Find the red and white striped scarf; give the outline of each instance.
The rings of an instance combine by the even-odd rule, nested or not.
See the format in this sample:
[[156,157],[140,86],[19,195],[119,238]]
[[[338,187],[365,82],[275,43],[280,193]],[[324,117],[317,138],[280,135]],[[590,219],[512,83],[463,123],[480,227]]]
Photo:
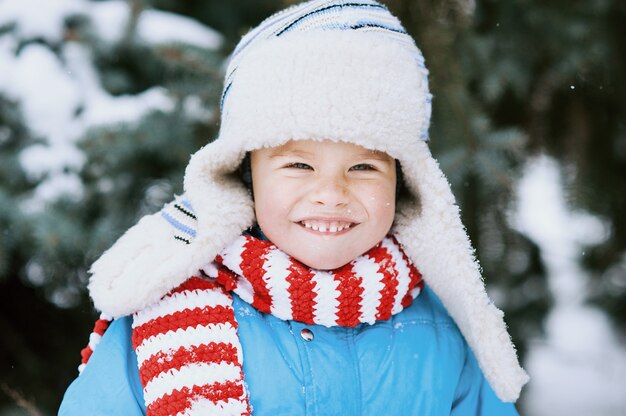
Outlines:
[[330,271],[322,271],[311,269],[287,255],[269,242],[245,234],[224,250],[204,271],[205,276],[192,277],[164,297],[156,304],[134,315],[132,341],[136,352],[148,415],[250,415],[251,409],[244,384],[242,348],[238,336],[231,291],[263,313],[269,313],[283,320],[294,320],[309,324],[353,327],[362,323],[372,324],[379,320],[386,320],[409,305],[423,288],[422,278],[393,237],[387,237],[372,249],[343,267]]

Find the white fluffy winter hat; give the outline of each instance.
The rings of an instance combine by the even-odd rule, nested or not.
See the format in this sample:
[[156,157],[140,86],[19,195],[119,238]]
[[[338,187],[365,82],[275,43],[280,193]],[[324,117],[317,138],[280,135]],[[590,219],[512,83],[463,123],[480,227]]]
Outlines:
[[[238,174],[238,169],[246,152],[264,147],[279,146],[289,140],[312,139],[342,141],[385,152],[400,161],[406,185],[414,198],[399,201],[392,231],[428,284],[441,300],[467,340],[492,388],[503,401],[515,401],[528,377],[520,366],[500,311],[489,300],[469,241],[448,183],[427,147],[431,102],[424,60],[420,51],[397,19],[380,3],[370,0],[351,2],[335,0],[313,0],[289,8],[270,17],[243,37],[233,54],[227,71],[222,101],[222,119],[218,138],[193,155],[185,174],[185,195],[159,213],[145,217],[127,233],[93,265],[89,288],[96,307],[111,316],[126,315],[148,306],[211,261],[219,251],[255,222],[253,203]],[[186,212],[176,219],[168,210]]]

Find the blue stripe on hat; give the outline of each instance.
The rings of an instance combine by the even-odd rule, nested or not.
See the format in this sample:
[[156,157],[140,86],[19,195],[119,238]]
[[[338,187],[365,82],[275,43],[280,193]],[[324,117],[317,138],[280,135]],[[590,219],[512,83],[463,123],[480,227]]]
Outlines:
[[384,25],[374,22],[369,22],[365,21],[363,22],[359,22],[355,24],[349,26],[350,29],[355,29],[353,30],[364,28],[379,28],[387,30],[393,32],[403,34],[407,34],[407,32],[402,28],[395,28]]
[[344,3],[342,4],[338,4],[326,6],[321,8],[302,15],[278,32],[275,36],[280,36],[284,33],[287,32],[300,23],[310,17],[328,10],[336,8],[342,9],[347,8],[376,8],[386,10],[386,7],[380,4],[356,3]]
[[[389,36],[391,40],[403,44],[410,49],[415,49],[416,63],[423,73],[424,83],[428,84],[427,73],[423,56],[402,24],[384,5],[375,0],[365,0],[348,2],[340,0],[311,0],[288,8],[269,17],[242,38],[231,56],[220,100],[220,108],[223,117],[227,117],[224,113],[227,97],[234,81],[239,63],[248,48],[253,45],[255,40],[283,36],[290,33],[303,32],[314,30],[365,31],[369,29],[378,31],[383,35]],[[422,140],[428,141],[428,127],[418,134]],[[430,107],[432,97],[428,96],[425,101],[425,105]],[[429,124],[430,115],[426,114],[426,123]]]
[[186,199],[180,199],[180,203],[188,209],[191,213],[195,215],[195,211],[192,206],[190,202]]
[[196,237],[196,230],[183,224],[170,215],[170,214],[163,210],[161,213],[162,217],[167,220],[170,224],[178,230],[194,238]]
[[[284,10],[266,19],[258,26],[245,35],[235,49],[229,60],[236,66],[229,69],[225,82],[225,87],[220,98],[220,109],[224,109],[224,102],[231,86],[237,66],[234,62],[238,60],[238,55],[245,51],[252,42],[259,37],[268,38],[274,36],[280,36],[296,30],[306,22],[313,20],[309,27],[305,27],[303,30],[315,29],[320,30],[357,30],[369,27],[378,28],[406,36],[408,41],[413,41],[395,17],[390,14],[386,6],[375,1],[365,1],[358,2],[324,1],[310,1]],[[364,17],[360,15],[351,15],[350,10],[369,9],[376,12],[367,21],[365,26],[361,20],[351,23],[344,21],[352,18]],[[396,21],[397,25],[387,25],[392,21]]]

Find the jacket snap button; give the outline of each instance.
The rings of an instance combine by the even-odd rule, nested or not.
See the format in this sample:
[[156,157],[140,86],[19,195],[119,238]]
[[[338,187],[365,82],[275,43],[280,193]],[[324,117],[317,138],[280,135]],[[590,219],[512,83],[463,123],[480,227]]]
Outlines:
[[301,330],[301,337],[306,341],[311,341],[314,339],[314,335],[312,331],[306,328]]

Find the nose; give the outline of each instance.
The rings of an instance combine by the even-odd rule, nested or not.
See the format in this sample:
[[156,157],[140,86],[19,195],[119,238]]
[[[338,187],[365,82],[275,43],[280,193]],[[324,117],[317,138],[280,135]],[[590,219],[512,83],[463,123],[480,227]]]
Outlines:
[[350,199],[349,187],[347,181],[340,175],[333,175],[321,178],[316,182],[315,187],[311,194],[311,199],[315,204],[333,208],[345,206],[349,203]]

